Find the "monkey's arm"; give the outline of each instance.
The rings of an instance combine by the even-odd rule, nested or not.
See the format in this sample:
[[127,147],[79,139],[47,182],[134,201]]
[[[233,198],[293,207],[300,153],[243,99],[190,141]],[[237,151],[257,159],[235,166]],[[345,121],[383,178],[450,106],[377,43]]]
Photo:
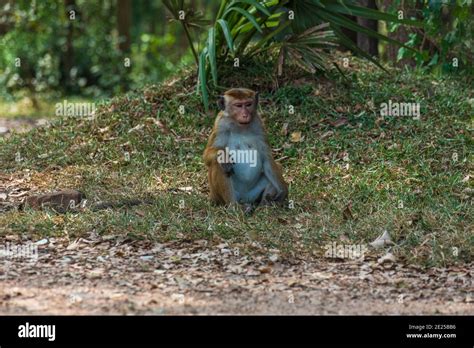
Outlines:
[[210,137],[209,142],[204,152],[204,161],[208,169],[209,184],[211,200],[219,204],[227,204],[232,202],[235,200],[233,195],[230,181],[228,177],[233,174],[233,168],[231,163],[218,163],[218,151],[221,149],[214,146],[214,141],[216,137],[216,132],[213,132]]
[[218,149],[214,147],[210,146],[209,146],[205,148],[203,159],[204,157],[204,163],[209,167],[214,164],[217,160],[217,153]]
[[226,129],[221,129],[217,121],[211,134],[206,148],[204,152],[204,162],[208,167],[216,165],[220,166],[225,174],[230,177],[233,173],[233,163],[219,162],[218,161],[219,150],[220,151],[224,150],[228,143],[229,137],[229,133]]
[[208,167],[212,165],[217,162],[217,153],[221,149],[215,146],[216,141],[217,133],[216,127],[215,126],[209,138],[206,148],[204,152],[203,157],[205,163]]
[[217,159],[218,157],[218,151],[223,149],[212,146],[208,146],[205,151],[204,154],[204,161],[207,167],[216,166],[217,166],[221,167],[224,173],[228,176],[229,176],[233,174],[233,163],[219,163]]

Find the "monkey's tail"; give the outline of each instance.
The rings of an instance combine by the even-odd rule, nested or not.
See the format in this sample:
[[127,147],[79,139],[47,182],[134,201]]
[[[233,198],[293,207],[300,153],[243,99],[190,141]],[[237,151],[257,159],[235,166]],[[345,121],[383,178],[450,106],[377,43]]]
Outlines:
[[148,199],[149,200],[132,199],[128,199],[130,200],[115,201],[111,201],[94,203],[90,208],[92,211],[96,211],[108,209],[110,208],[113,209],[125,207],[130,207],[145,204],[153,204],[154,202],[155,201]]

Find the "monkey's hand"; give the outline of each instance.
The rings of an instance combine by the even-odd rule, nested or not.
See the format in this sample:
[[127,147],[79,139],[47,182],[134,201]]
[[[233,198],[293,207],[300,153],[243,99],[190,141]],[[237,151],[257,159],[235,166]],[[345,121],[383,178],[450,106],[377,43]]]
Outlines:
[[234,167],[233,169],[234,164],[232,163],[220,163],[220,165],[226,175],[230,177],[230,176],[234,174]]

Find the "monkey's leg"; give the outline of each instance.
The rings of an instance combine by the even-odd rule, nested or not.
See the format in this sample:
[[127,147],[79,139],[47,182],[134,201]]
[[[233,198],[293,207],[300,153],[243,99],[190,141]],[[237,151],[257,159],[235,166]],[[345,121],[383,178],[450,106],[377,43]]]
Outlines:
[[254,186],[254,187],[244,193],[243,192],[240,196],[240,202],[243,203],[248,203],[255,204],[259,202],[265,189],[269,184],[269,183],[265,176],[262,176]]
[[283,198],[281,193],[278,193],[277,189],[263,176],[252,190],[248,192],[247,198],[251,198],[251,201],[243,202],[244,215],[252,215],[258,205],[270,205],[274,203],[282,203],[286,198],[286,194]]
[[275,192],[269,187],[267,193],[267,199],[273,201],[283,201],[286,197],[288,193],[287,187],[282,176],[280,166],[276,162],[272,160],[264,162],[264,170],[265,176],[271,185],[272,185]]
[[286,200],[287,196],[288,195],[284,192],[278,192],[278,190],[270,183],[266,186],[262,196],[261,204],[264,205],[268,205],[274,203],[282,203]]

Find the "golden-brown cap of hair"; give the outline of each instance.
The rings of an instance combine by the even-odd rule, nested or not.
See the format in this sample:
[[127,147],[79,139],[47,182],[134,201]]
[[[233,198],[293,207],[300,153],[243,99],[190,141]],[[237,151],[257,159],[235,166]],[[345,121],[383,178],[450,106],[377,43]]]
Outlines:
[[250,89],[242,88],[235,88],[227,90],[224,94],[224,96],[227,96],[232,97],[236,99],[241,99],[254,98],[256,93],[256,92]]

